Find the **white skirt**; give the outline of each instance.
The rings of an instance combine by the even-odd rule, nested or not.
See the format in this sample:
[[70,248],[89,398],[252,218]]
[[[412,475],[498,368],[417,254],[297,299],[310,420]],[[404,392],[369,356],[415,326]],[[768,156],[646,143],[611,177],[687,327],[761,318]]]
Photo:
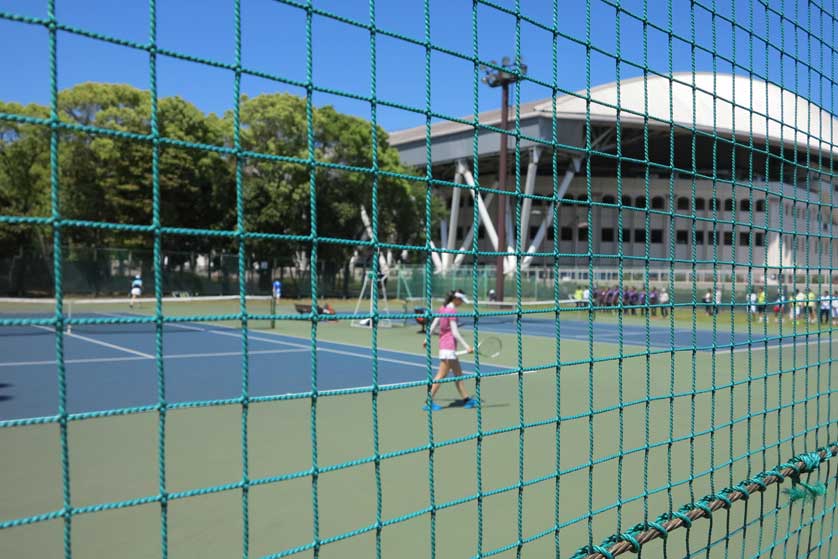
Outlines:
[[440,349],[438,353],[438,358],[441,360],[458,360],[458,356],[455,350],[447,349]]
[[131,289],[131,292],[130,292],[132,296],[140,296],[141,294],[141,289],[137,287],[135,287]]

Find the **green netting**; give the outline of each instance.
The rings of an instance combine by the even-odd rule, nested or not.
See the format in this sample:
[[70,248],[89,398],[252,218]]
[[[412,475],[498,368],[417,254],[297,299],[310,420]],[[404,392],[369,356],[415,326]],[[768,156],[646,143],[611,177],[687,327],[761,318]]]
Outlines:
[[[56,0],[49,0],[46,18],[0,11],[2,22],[44,30],[48,37],[50,98],[48,117],[0,113],[0,122],[36,126],[49,136],[49,210],[47,215],[11,215],[0,209],[0,225],[46,231],[52,263],[26,269],[48,283],[54,314],[0,319],[2,328],[47,327],[54,333],[57,413],[45,417],[0,419],[0,435],[9,460],[0,516],[0,548],[46,556],[77,556],[408,557],[610,557],[643,550],[650,556],[835,556],[838,431],[833,379],[834,320],[806,319],[835,275],[835,42],[838,20],[835,1],[717,2],[586,0],[583,31],[565,26],[562,1],[553,0],[546,18],[515,2],[473,1],[468,36],[473,49],[461,52],[434,41],[439,5],[423,0],[423,37],[408,37],[377,25],[375,0],[369,1],[369,20],[356,20],[305,1],[277,0],[305,21],[305,80],[249,69],[242,62],[241,1],[230,0],[230,32],[236,39],[232,60],[211,60],[159,47],[157,2],[149,0],[149,40],[136,42],[69,25],[56,16]],[[348,244],[370,250],[372,278],[380,272],[379,253],[404,250],[413,255],[405,299],[421,298],[421,318],[431,321],[448,286],[467,290],[472,345],[490,332],[503,338],[505,352],[499,363],[483,363],[477,353],[467,380],[479,405],[473,410],[425,411],[437,365],[429,332],[420,379],[382,382],[384,367],[419,351],[415,333],[379,331],[381,283],[372,281],[371,312],[323,314],[324,288],[316,272],[296,292],[308,305],[300,314],[282,305],[268,314],[250,309],[247,296],[269,292],[264,278],[253,278],[251,249],[256,243],[304,247],[309,270],[320,270],[321,250]],[[58,51],[63,37],[82,37],[148,55],[151,111],[148,134],[72,122],[62,117],[58,103]],[[499,254],[476,235],[462,251],[434,246],[433,197],[459,188],[463,194],[506,196],[518,231],[528,198],[550,207],[551,241],[533,253],[549,276],[529,278],[522,235],[515,235],[506,289],[514,326],[498,332],[479,320],[494,278],[488,269]],[[152,324],[156,403],[76,413],[68,410],[67,324]],[[62,213],[61,144],[67,132],[150,147],[152,220],[140,224],[80,219]],[[153,246],[143,265],[155,298],[153,314],[140,317],[74,318],[64,311],[72,256],[65,238],[80,231],[143,235]],[[163,57],[222,70],[232,76],[233,136],[229,146],[189,142],[159,133],[157,63]],[[160,156],[167,146],[223,155],[234,165],[235,223],[229,228],[174,227],[161,221]],[[173,323],[234,324],[241,341],[237,397],[172,402],[167,388],[165,328]],[[237,260],[229,275],[240,301],[235,313],[166,314],[162,300],[177,287],[166,275],[166,239],[220,239],[233,248]],[[241,85],[244,75],[305,90],[305,154],[249,150],[242,144]],[[510,129],[480,119],[483,66],[499,71],[479,24],[487,14],[511,18],[513,60],[520,61],[528,35],[547,37],[552,68],[524,76],[515,66]],[[245,197],[249,163],[289,163],[307,172],[308,230],[295,235],[249,227]],[[306,343],[310,378],[303,392],[253,395],[250,366],[253,322],[269,319]],[[321,19],[369,34],[369,93],[359,94],[324,86],[316,79],[313,28]],[[313,122],[317,92],[369,103],[370,164],[335,163],[319,149]],[[329,176],[323,170],[363,177],[370,188],[370,238],[323,236],[317,198]],[[381,37],[424,50],[424,105],[412,106],[379,95],[379,83],[401,78],[378,71],[377,52]],[[404,110],[424,120],[424,163],[407,172],[388,170],[378,156],[385,142],[377,125],[380,108]],[[421,243],[396,243],[378,229],[386,178],[425,185]],[[472,116],[462,118],[441,112],[432,101],[432,60],[448,57],[471,69]],[[322,388],[325,342],[350,343],[368,359],[368,381],[359,387]],[[435,159],[435,123],[464,125],[471,136],[473,185],[451,180],[450,162]],[[725,113],[715,84],[728,73],[770,85],[750,91],[750,104]],[[546,128],[536,137],[522,127],[525,87],[544,92]],[[511,140],[512,177],[498,184],[495,159],[480,146],[499,133]],[[529,148],[540,147],[547,193],[526,193],[524,161]],[[571,290],[564,277],[592,291],[614,284],[618,297],[573,307],[564,304]],[[581,101],[580,143],[566,143],[561,98]],[[564,206],[583,214],[586,234],[573,250],[563,243]],[[552,335],[534,336],[523,309],[528,299],[553,301],[540,307]],[[759,287],[769,292],[767,306],[779,308],[777,321],[747,311]],[[434,256],[447,254],[467,259],[457,273],[435,275]],[[669,302],[626,299],[629,288],[648,292],[666,287]],[[660,118],[660,98],[650,97],[649,83],[668,83],[668,117]],[[592,28],[606,19],[613,28],[613,47],[594,38]],[[629,77],[643,83],[641,105],[623,99]],[[561,189],[566,170],[578,165],[575,201]],[[612,101],[597,100],[591,92],[604,81],[616,81]],[[582,92],[565,87],[565,72],[585,74]],[[801,99],[773,106],[767,96],[771,88]],[[606,251],[595,233],[608,227],[615,249]],[[650,48],[666,49],[666,66],[650,61]],[[134,443],[145,450],[133,460],[117,460]],[[483,217],[473,203],[472,226],[479,230]],[[369,320],[370,330],[348,329],[357,320]],[[814,124],[808,102],[824,107]],[[386,317],[415,319],[412,308]],[[443,394],[453,394],[450,378],[441,382]],[[703,302],[704,289],[723,297]],[[600,195],[605,175],[610,198]]]

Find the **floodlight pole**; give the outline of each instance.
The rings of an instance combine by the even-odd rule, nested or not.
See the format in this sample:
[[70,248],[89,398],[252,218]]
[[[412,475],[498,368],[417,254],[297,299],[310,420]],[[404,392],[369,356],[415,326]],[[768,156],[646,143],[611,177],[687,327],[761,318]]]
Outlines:
[[[506,251],[507,246],[506,237],[506,222],[507,196],[502,194],[498,196],[498,205],[496,222],[498,229],[498,255],[496,261],[496,296],[498,301],[504,301],[504,291]],[[508,113],[509,81],[503,80],[501,86],[501,131],[499,149],[498,190],[506,191],[508,138],[505,132],[508,128]]]
[[[518,81],[527,71],[527,66],[520,62],[520,58],[514,63],[510,63],[509,58],[503,58],[500,69],[483,67],[486,73],[482,81],[491,87],[501,87],[501,132],[499,146],[498,190],[506,191],[508,138],[506,132],[508,125],[509,85]],[[507,204],[506,195],[499,193],[498,198],[497,222],[498,240],[496,266],[496,282],[495,293],[498,301],[504,301],[504,272],[507,246],[506,237],[506,212]],[[492,65],[498,65],[493,60]]]

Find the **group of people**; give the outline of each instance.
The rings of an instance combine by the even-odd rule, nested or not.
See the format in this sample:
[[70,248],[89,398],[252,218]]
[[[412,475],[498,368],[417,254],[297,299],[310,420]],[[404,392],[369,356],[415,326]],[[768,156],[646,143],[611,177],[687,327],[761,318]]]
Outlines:
[[[807,321],[813,324],[817,322],[825,325],[838,325],[838,289],[831,294],[825,289],[819,297],[813,288],[807,292],[797,289],[795,294],[787,298],[781,291],[772,309],[776,321],[788,319],[795,322],[801,320]],[[767,308],[764,304],[759,304],[760,296],[757,296],[756,308],[752,310],[749,304],[749,312],[761,313],[764,321]]]
[[[838,325],[838,290],[830,294],[829,290],[824,290],[820,296],[816,293],[815,289],[803,290],[797,289],[793,295],[786,297],[781,289],[773,304],[768,303],[765,287],[747,293],[744,305],[748,314],[754,316],[758,316],[761,321],[766,321],[769,314],[773,314],[775,322],[784,321],[788,319],[794,321],[804,320],[814,323]],[[708,289],[702,299],[706,314],[711,315],[718,314],[719,308],[722,304],[722,291]],[[739,307],[743,306],[740,302]]]
[[594,288],[593,292],[589,287],[580,286],[573,292],[572,299],[576,302],[576,306],[583,308],[592,304],[598,309],[612,312],[622,304],[628,314],[636,315],[640,312],[646,313],[647,309],[651,316],[657,316],[659,310],[662,317],[668,316],[669,312],[670,296],[667,290],[654,287],[648,290],[642,288],[638,289],[633,286],[620,290],[619,286]]
[[706,313],[711,316],[719,314],[719,308],[722,304],[723,294],[721,289],[712,290],[708,288],[702,298],[702,302]]

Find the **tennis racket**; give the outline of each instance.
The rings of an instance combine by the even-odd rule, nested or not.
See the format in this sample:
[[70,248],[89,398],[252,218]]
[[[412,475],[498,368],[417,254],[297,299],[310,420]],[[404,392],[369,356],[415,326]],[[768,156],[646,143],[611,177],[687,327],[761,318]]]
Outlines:
[[[492,336],[483,339],[475,348],[475,352],[479,354],[481,357],[492,358],[496,358],[501,354],[502,346],[501,340],[496,337]],[[456,355],[463,355],[467,353],[466,351],[458,351]]]

